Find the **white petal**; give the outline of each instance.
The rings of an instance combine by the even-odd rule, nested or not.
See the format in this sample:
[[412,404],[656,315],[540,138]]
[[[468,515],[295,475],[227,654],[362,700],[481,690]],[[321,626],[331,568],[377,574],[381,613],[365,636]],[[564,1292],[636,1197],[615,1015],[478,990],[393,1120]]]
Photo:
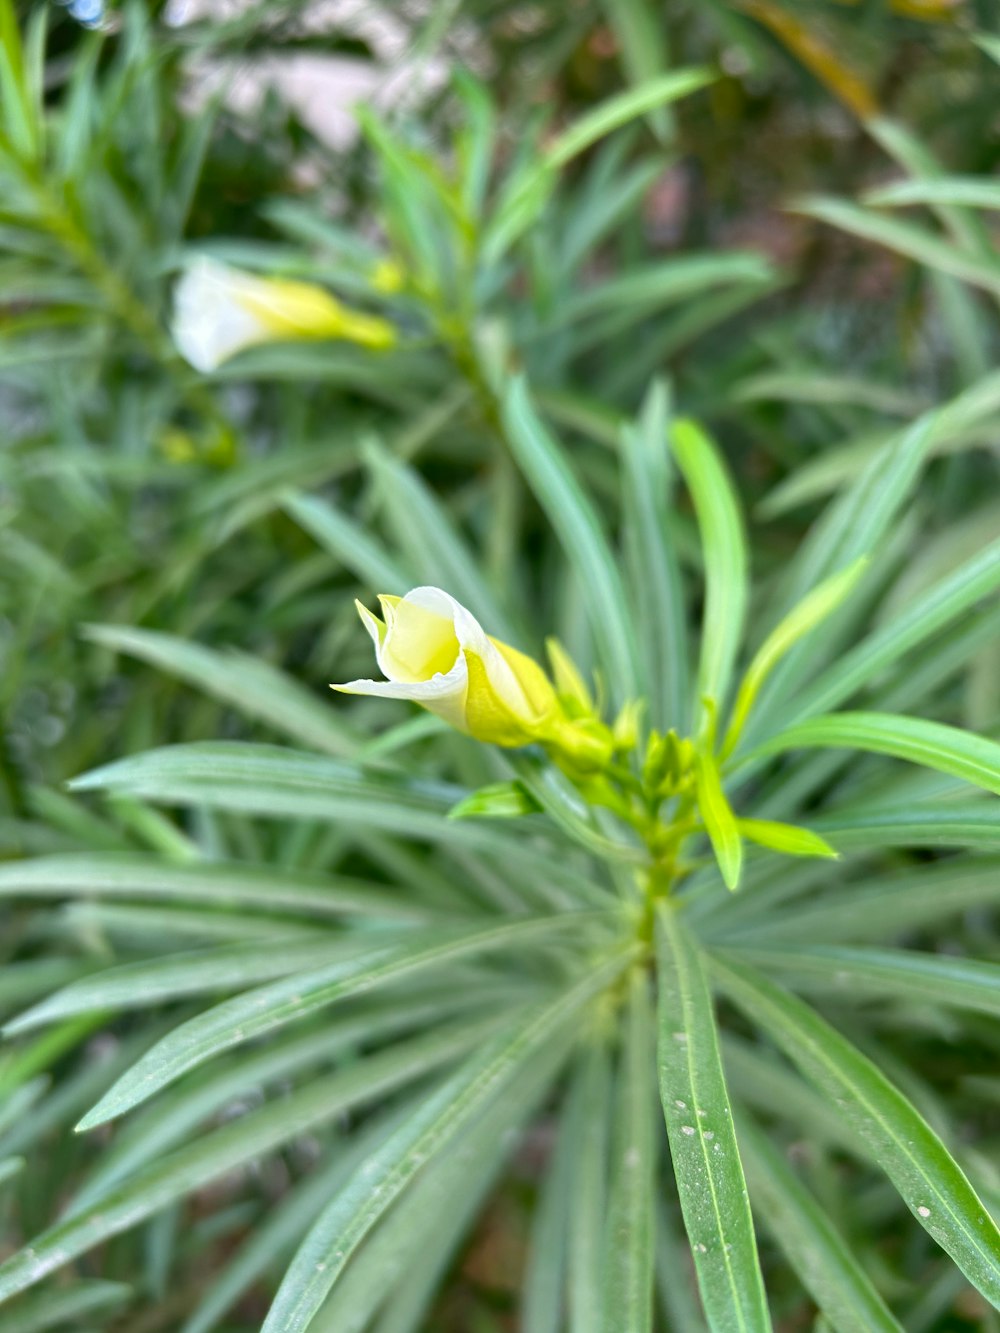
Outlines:
[[254,279],[206,257],[202,257],[192,263],[177,283],[174,294],[174,314],[171,331],[179,353],[196,369],[204,373],[213,370],[245,347],[267,340],[273,336],[264,323],[240,302],[239,295],[246,287],[255,285]]
[[452,619],[460,648],[471,652],[481,660],[490,683],[507,706],[519,717],[532,712],[523,690],[510,666],[489,638],[475,617],[458,601],[442,590],[430,585],[413,589],[404,599],[435,613]]
[[464,654],[460,654],[453,667],[445,674],[438,673],[426,682],[407,683],[361,679],[331,686],[339,692],[407,700],[417,703],[434,713],[459,730],[465,730],[465,707],[468,679],[468,671]]

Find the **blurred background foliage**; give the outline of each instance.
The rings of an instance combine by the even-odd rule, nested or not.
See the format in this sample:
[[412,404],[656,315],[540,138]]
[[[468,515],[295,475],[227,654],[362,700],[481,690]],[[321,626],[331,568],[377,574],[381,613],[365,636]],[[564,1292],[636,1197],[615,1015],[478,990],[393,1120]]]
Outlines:
[[[484,567],[487,592],[585,651],[546,523],[498,443],[497,381],[521,366],[613,528],[622,518],[615,457],[621,430],[656,377],[722,441],[753,522],[754,573],[769,587],[828,496],[858,476],[875,447],[932,404],[949,404],[897,559],[898,601],[1000,534],[997,478],[1000,60],[994,0],[863,0],[844,2],[584,0],[569,4],[463,0],[406,4],[31,4],[0,0],[0,707],[0,853],[149,848],[183,860],[193,833],[132,798],[98,805],[63,788],[82,769],[156,744],[209,737],[272,737],[274,723],[331,754],[351,752],[357,738],[321,692],[362,662],[351,597],[371,594],[366,533],[454,567],[435,509],[445,509]],[[270,273],[316,280],[397,324],[399,346],[380,355],[344,345],[267,345],[202,378],[177,357],[167,333],[173,279],[195,251]],[[15,1049],[0,1074],[19,1094],[3,1156],[48,1143],[47,1184],[3,1198],[18,1237],[39,1229],[95,1150],[64,1131],[134,1052],[75,1024]],[[176,1328],[217,1257],[301,1163],[273,1162],[208,1201],[192,1234],[178,1237],[176,1211],[107,1248],[101,1277],[145,1272],[147,1313],[116,1315],[119,1287],[96,1282],[67,1326],[141,1331]],[[63,980],[148,949],[150,926],[19,906],[5,910],[0,1004],[11,1013]],[[441,1328],[502,1329],[530,1174],[493,1202],[442,1306]],[[206,836],[243,855],[325,869],[338,863],[338,840],[312,830],[291,850],[248,822],[220,820]],[[996,734],[1000,660],[985,638],[939,708]],[[599,121],[608,99],[698,66],[712,80],[619,125]],[[946,1283],[908,1329],[994,1328],[978,1306],[964,1316]],[[390,876],[410,853],[400,847],[348,854],[346,867]],[[465,750],[427,747],[426,765],[471,764]],[[255,1327],[263,1306],[251,1293],[240,1329]],[[681,559],[698,560],[692,532],[680,532]],[[399,741],[422,745],[419,721]]]

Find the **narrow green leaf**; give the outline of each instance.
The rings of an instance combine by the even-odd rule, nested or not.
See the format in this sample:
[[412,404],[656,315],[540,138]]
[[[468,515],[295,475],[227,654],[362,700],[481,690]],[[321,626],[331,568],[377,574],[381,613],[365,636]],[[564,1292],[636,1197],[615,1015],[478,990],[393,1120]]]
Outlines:
[[[389,1129],[383,1116],[346,1142],[338,1145],[322,1168],[298,1181],[254,1226],[236,1252],[214,1276],[194,1312],[185,1322],[179,1333],[208,1333],[217,1327],[225,1314],[248,1289],[256,1285],[262,1272],[272,1271],[279,1259],[284,1262],[335,1191],[341,1187],[355,1169],[378,1145]],[[402,1105],[412,1113],[412,1095]],[[389,1124],[400,1115],[397,1109]]]
[[685,711],[689,697],[689,654],[686,605],[672,533],[670,506],[669,399],[664,385],[657,383],[649,393],[638,424],[622,429],[621,438],[625,512],[624,531],[633,609],[644,666],[644,694],[650,701],[650,724],[662,731],[672,728],[687,729]]
[[943,176],[932,179],[906,179],[869,191],[862,198],[867,206],[884,207],[904,207],[922,204],[944,204],[995,210],[1000,209],[1000,182],[987,178],[971,176]]
[[572,1101],[567,1097],[561,1106],[556,1143],[543,1180],[537,1206],[534,1210],[526,1263],[521,1308],[522,1333],[562,1333],[567,1280],[568,1236],[571,1224],[573,1191],[577,1170],[582,1163],[577,1137],[577,1119],[572,1113]]
[[810,1080],[836,1105],[859,1138],[867,1144],[919,1223],[953,1259],[972,1284],[995,1305],[1000,1305],[1000,1231],[946,1147],[914,1107],[865,1056],[805,1004],[742,964],[714,959],[713,969],[727,995],[755,1022],[762,1026]]
[[[880,939],[898,934],[902,920],[908,930],[929,926],[975,908],[995,906],[1000,900],[1000,859],[987,856],[945,861],[937,865],[922,863],[916,870],[884,876],[881,882],[842,886],[835,895],[785,909],[777,919],[772,913],[765,920],[743,921],[739,935],[767,942],[792,940],[805,942]],[[718,938],[726,933],[724,913],[718,921]]]
[[357,953],[357,942],[337,937],[303,940],[276,934],[267,946],[241,943],[128,963],[79,979],[5,1024],[4,1035],[11,1036],[56,1020],[91,1012],[146,1007],[193,995],[232,990],[306,969],[330,966]]
[[807,829],[775,821],[754,819],[736,819],[736,825],[739,835],[749,841],[786,855],[808,857],[837,858],[839,853],[817,834]]
[[[603,6],[606,18],[617,38],[622,60],[630,83],[635,86],[662,76],[669,66],[666,39],[666,25],[648,0],[612,0]],[[673,124],[667,109],[662,106],[655,106],[648,115],[649,122],[656,135],[661,141],[665,140]]]
[[[430,1304],[459,1247],[476,1221],[504,1163],[521,1143],[520,1133],[559,1073],[558,1061],[531,1060],[503,1085],[467,1126],[417,1174],[409,1188],[367,1238],[309,1328],[311,1333],[357,1333],[374,1328],[380,1333],[412,1333],[425,1324]],[[428,1217],[436,1220],[431,1233],[426,1226]],[[374,1326],[371,1317],[382,1307],[381,1315]]]
[[[113,763],[75,780],[69,785],[86,790],[120,791],[162,803],[253,813],[265,819],[319,819],[350,830],[379,860],[386,838],[414,837],[441,845],[465,865],[468,854],[474,852],[479,865],[485,855],[495,861],[504,877],[514,877],[526,900],[545,907],[602,901],[607,891],[588,878],[587,869],[566,856],[566,844],[550,836],[554,829],[539,829],[539,836],[527,841],[495,821],[447,820],[447,812],[465,794],[460,786],[407,778],[397,773],[346,764],[321,756],[275,747],[224,742],[169,746]],[[421,883],[419,860],[405,874],[415,883]],[[433,889],[423,895],[430,902],[440,902],[441,894]],[[438,885],[439,872],[425,882]],[[377,831],[378,837],[365,837],[367,829]]]
[[1000,261],[963,250],[923,227],[886,217],[844,201],[824,198],[814,198],[801,202],[795,211],[828,223],[864,240],[873,242],[916,262],[982,288],[994,294],[1000,294]]
[[85,632],[89,639],[115,651],[127,653],[174,675],[309,747],[339,756],[351,754],[357,747],[337,710],[305,689],[288,675],[260,660],[231,650],[224,653],[160,632],[119,625],[90,625]]
[[592,144],[634,119],[706,87],[715,77],[710,71],[693,68],[671,72],[612,97],[583,116],[564,132],[546,152],[543,161],[547,169],[559,169]]
[[835,708],[926,639],[965,614],[980,601],[991,596],[1000,586],[1000,539],[990,543],[967,561],[912,599],[900,615],[874,632],[843,654],[788,707],[793,719]]
[[714,79],[710,72],[698,69],[674,71],[611,98],[584,115],[558,137],[553,144],[512,178],[483,240],[482,257],[486,264],[496,264],[508,249],[530,226],[545,206],[564,166],[600,139],[635,119],[701,89]]
[[658,1054],[661,1097],[679,1195],[708,1322],[711,1328],[739,1333],[771,1330],[747,1194],[718,1047],[718,1034],[699,946],[681,925],[672,906],[663,905],[658,912],[659,1043]]
[[568,1236],[567,1283],[570,1333],[600,1333],[601,1305],[601,1260],[607,1214],[608,1177],[613,1115],[611,1060],[605,1043],[592,1033],[589,1047],[582,1055],[570,1093],[568,1111],[576,1152]]
[[416,1114],[389,1138],[322,1213],[287,1271],[262,1328],[262,1333],[303,1333],[361,1242],[429,1160],[455,1137],[526,1064],[544,1053],[549,1066],[560,1063],[584,1005],[613,980],[627,960],[624,955],[601,967],[538,1013],[532,1021],[496,1038],[426,1100]]
[[795,748],[847,748],[888,755],[949,774],[1000,795],[1000,744],[947,725],[899,715],[857,712],[845,712],[818,717],[792,726],[758,747],[748,759],[771,756]]
[[480,817],[487,818],[514,818],[540,812],[542,807],[521,782],[509,781],[489,785],[470,793],[448,811],[448,819]]
[[522,752],[511,757],[510,762],[529,795],[568,838],[607,861],[637,864],[644,862],[645,854],[637,845],[609,838],[601,832],[593,811],[559,771],[549,762],[529,752]]
[[828,374],[823,371],[804,368],[791,371],[769,371],[753,374],[738,383],[731,392],[733,400],[738,403],[774,400],[824,405],[863,407],[885,414],[909,418],[923,406],[923,400],[916,395],[896,387],[854,376]]
[[480,619],[489,632],[504,640],[515,640],[519,637],[501,603],[480,572],[477,560],[456,527],[451,514],[417,472],[389,454],[387,450],[371,445],[366,452],[386,515],[388,529],[397,535],[400,548],[407,553],[407,565],[416,572],[418,581],[445,588]]
[[5,1157],[0,1159],[0,1187],[19,1174],[26,1164],[24,1157]]
[[[942,415],[930,412],[893,437],[872,456],[868,449],[864,470],[838,499],[829,505],[800,548],[790,572],[782,602],[789,609],[836,568],[843,568],[864,555],[876,556],[915,487]],[[749,730],[755,735],[784,722],[789,697],[816,670],[816,664],[834,657],[843,633],[843,611],[836,615],[826,634],[812,636],[793,647],[774,670],[757,705]],[[1000,376],[995,377],[992,392],[1000,396]]]
[[[330,1065],[340,1055],[362,1044],[370,1048],[381,1042],[480,1008],[480,1001],[451,994],[443,996],[407,992],[404,1001],[399,994],[386,1004],[369,1005],[325,1023],[323,1028],[242,1055],[236,1062],[223,1057],[197,1082],[186,1083],[157,1100],[123,1127],[110,1148],[103,1152],[90,1176],[74,1195],[65,1216],[69,1218],[90,1207],[128,1177],[168,1151],[225,1108],[263,1088],[280,1088],[283,1082],[313,1067]],[[488,1012],[490,992],[496,1005],[511,1004],[511,990],[483,989],[484,1012]]]
[[0,1266],[0,1302],[24,1290],[87,1251],[148,1218],[166,1206],[350,1108],[374,1101],[411,1081],[424,1078],[439,1065],[449,1063],[484,1039],[497,1024],[496,1019],[444,1030],[376,1054],[249,1113],[156,1162],[82,1213],[45,1231]]
[[224,1050],[314,1013],[335,1001],[423,969],[477,954],[557,935],[585,917],[592,922],[596,914],[570,914],[509,923],[471,931],[440,931],[434,936],[419,936],[405,945],[381,945],[359,953],[355,945],[352,957],[248,991],[193,1017],[160,1040],[108,1092],[78,1125],[78,1129],[90,1129],[127,1111],[185,1073]]
[[857,585],[868,564],[867,557],[861,557],[845,569],[825,580],[804,597],[798,604],[767,637],[746,671],[738,691],[721,757],[729,756],[739,741],[743,728],[761,688],[775,666],[796,643],[819,625],[846,600]]
[[654,1206],[657,1172],[653,1126],[655,1091],[653,1084],[653,1030],[648,978],[644,970],[636,969],[631,973],[623,1055],[618,1073],[619,1083],[617,1133],[602,1277],[602,1333],[649,1333],[652,1327],[653,1264],[655,1212]]
[[78,1279],[72,1287],[38,1293],[19,1301],[13,1309],[0,1314],[0,1333],[41,1333],[52,1328],[81,1327],[89,1326],[91,1320],[111,1320],[118,1308],[128,1303],[133,1291],[128,1285],[107,1281]]
[[726,887],[732,891],[738,887],[741,871],[743,854],[739,826],[723,790],[718,767],[712,755],[702,753],[697,757],[696,776],[696,792],[699,811],[712,845]]
[[747,599],[747,554],[740,510],[731,479],[714,444],[694,422],[683,420],[673,422],[671,440],[673,452],[694,502],[703,551],[705,584],[698,689],[700,699],[712,699],[720,709],[725,702],[742,633]]
[[288,492],[282,499],[282,506],[287,514],[337,560],[350,570],[375,593],[388,591],[402,593],[416,582],[411,573],[387,552],[366,527],[321,498]]
[[996,1015],[1000,1014],[1000,965],[942,954],[929,954],[910,951],[840,947],[827,945],[797,946],[790,949],[740,949],[739,957],[793,987],[811,993],[836,995],[849,1002],[877,995],[920,1003],[944,1005]]
[[979,32],[973,35],[973,39],[983,52],[992,58],[996,63],[1000,64],[1000,37],[984,32]]
[[473,77],[467,70],[460,66],[453,71],[453,78],[465,112],[457,140],[457,155],[461,168],[461,196],[463,210],[470,218],[479,218],[486,198],[496,144],[496,113],[490,93],[486,85]]
[[173,864],[160,858],[137,854],[112,852],[59,854],[0,864],[0,897],[100,898],[184,902],[238,910],[243,914],[254,912],[290,914],[313,920],[358,915],[409,920],[424,919],[427,911],[409,901],[407,894],[380,888],[363,879],[316,875],[234,861]]
[[634,633],[618,565],[612,554],[592,502],[572,472],[563,450],[543,425],[533,406],[523,377],[514,379],[504,399],[503,410],[504,431],[517,461],[554,528],[577,575],[601,664],[615,698],[620,702],[637,695],[634,663],[636,659]]
[[838,1333],[904,1333],[902,1329],[825,1210],[798,1179],[787,1159],[749,1117],[739,1116],[737,1122],[740,1147],[752,1193],[755,1213],[759,1212],[768,1230],[789,1260],[801,1282]]
[[868,849],[886,847],[964,847],[984,851],[1000,851],[1000,815],[993,800],[951,801],[935,806],[917,802],[906,805],[865,810],[836,811],[815,820],[824,833],[830,833],[842,849]]

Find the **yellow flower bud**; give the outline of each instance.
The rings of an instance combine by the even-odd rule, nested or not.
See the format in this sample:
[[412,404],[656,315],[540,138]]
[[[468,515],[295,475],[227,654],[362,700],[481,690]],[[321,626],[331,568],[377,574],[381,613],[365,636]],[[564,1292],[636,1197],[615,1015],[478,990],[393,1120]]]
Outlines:
[[341,339],[378,349],[394,345],[397,331],[387,321],[344,306],[323,288],[304,282],[260,277],[204,257],[191,264],[176,285],[172,336],[181,355],[198,370],[208,373],[246,347],[275,340]]
[[482,741],[515,748],[536,741],[544,743],[562,721],[557,695],[541,667],[529,657],[486,634],[474,616],[449,595],[435,587],[419,587],[402,597],[379,596],[383,621],[358,603],[358,611],[373,641],[378,663],[386,681],[358,680],[331,687],[342,692],[412,700],[445,720],[451,725]]

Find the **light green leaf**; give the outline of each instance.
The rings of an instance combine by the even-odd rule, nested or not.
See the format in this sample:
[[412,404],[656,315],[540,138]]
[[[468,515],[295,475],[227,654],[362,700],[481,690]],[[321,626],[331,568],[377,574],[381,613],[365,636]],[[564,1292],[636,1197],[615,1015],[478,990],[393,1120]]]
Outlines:
[[748,1117],[739,1116],[737,1123],[740,1147],[752,1193],[754,1208],[791,1264],[802,1283],[838,1333],[904,1333],[826,1211],[799,1180],[788,1160]]
[[91,625],[84,631],[90,640],[114,651],[127,653],[174,675],[311,748],[342,757],[355,752],[357,745],[336,709],[278,669],[258,659],[231,650],[224,653],[160,632],[119,625]]
[[817,834],[806,829],[776,821],[753,819],[736,819],[736,825],[739,836],[759,845],[787,855],[808,857],[837,858],[839,853]]
[[865,205],[879,207],[904,207],[921,204],[941,204],[973,207],[993,210],[1000,209],[1000,182],[983,177],[943,176],[937,178],[901,180],[868,192],[862,197]]
[[840,200],[815,197],[801,202],[795,211],[828,223],[862,239],[881,245],[920,264],[965,281],[995,294],[1000,294],[1000,261],[964,250],[923,227],[889,218]]
[[717,1027],[699,946],[680,923],[672,906],[663,904],[658,913],[659,1042],[658,1055],[661,1097],[679,1195],[709,1327],[741,1333],[768,1333],[771,1328],[744,1179],[719,1052]]
[[838,1107],[859,1138],[866,1143],[920,1224],[950,1256],[969,1280],[994,1305],[1000,1304],[1000,1231],[946,1147],[914,1107],[867,1058],[805,1004],[744,965],[714,959],[713,969],[727,995],[755,1022],[761,1025],[811,1081]]
[[698,685],[699,698],[712,699],[720,709],[725,702],[742,633],[747,599],[747,554],[740,510],[731,479],[714,444],[694,422],[683,420],[673,422],[671,437],[672,450],[694,501],[703,551],[705,586]]
[[273,1087],[314,1066],[329,1066],[339,1055],[363,1044],[371,1047],[380,1042],[472,1011],[489,1012],[490,994],[495,1005],[512,1004],[511,991],[484,987],[482,1005],[478,998],[406,992],[405,1002],[398,995],[381,1005],[369,1005],[325,1023],[323,1028],[242,1055],[235,1061],[222,1057],[200,1080],[184,1084],[160,1098],[130,1120],[99,1159],[91,1174],[73,1197],[65,1216],[71,1217],[88,1208],[126,1178],[172,1148],[210,1118],[254,1091]]
[[710,72],[698,69],[674,71],[611,98],[584,115],[558,137],[552,145],[511,179],[483,240],[482,257],[487,264],[495,264],[538,216],[546,204],[564,166],[600,139],[633,120],[705,87],[714,77]]
[[548,432],[533,407],[524,378],[518,377],[512,382],[503,404],[504,431],[517,461],[554,528],[579,579],[599,657],[615,699],[621,702],[638,694],[635,673],[636,654],[634,632],[617,563],[611,551],[591,499],[574,476],[563,449]]
[[75,1217],[50,1228],[0,1266],[0,1302],[24,1290],[87,1251],[160,1211],[166,1206],[353,1107],[377,1100],[413,1080],[422,1079],[437,1066],[450,1062],[481,1041],[496,1023],[496,1019],[444,1030],[367,1057],[345,1070],[326,1076],[243,1117],[166,1156]]
[[427,911],[415,905],[406,893],[380,889],[364,879],[316,875],[234,861],[175,864],[156,857],[130,853],[82,853],[52,855],[0,864],[0,897],[111,898],[162,900],[171,903],[184,902],[235,909],[244,914],[253,912],[298,915],[311,921],[355,915],[420,921]]
[[[525,1124],[559,1072],[558,1062],[546,1059],[530,1061],[501,1088],[463,1130],[419,1172],[408,1189],[367,1238],[309,1328],[311,1333],[356,1333],[375,1328],[380,1333],[413,1333],[426,1322],[429,1307],[461,1244],[476,1221],[507,1158],[518,1149]],[[430,1234],[426,1224],[432,1216],[437,1222]],[[371,1317],[384,1306],[376,1325]],[[330,1191],[328,1201],[339,1191]]]
[[566,913],[561,916],[515,921],[478,930],[440,931],[434,936],[418,935],[406,944],[382,944],[360,952],[355,944],[352,957],[248,991],[193,1017],[163,1038],[124,1075],[78,1125],[78,1129],[90,1129],[129,1110],[189,1070],[229,1048],[304,1017],[350,995],[370,992],[375,986],[423,970],[473,955],[554,936],[583,922],[584,917],[592,923],[599,914]]
[[8,1037],[62,1018],[98,1011],[147,1007],[192,995],[233,990],[296,972],[330,966],[357,953],[357,941],[336,937],[300,939],[276,932],[268,946],[242,943],[128,963],[79,979],[5,1024],[3,1031]]
[[[19,1174],[26,1164],[23,1157],[12,1156],[0,1158],[0,1187]],[[17,1333],[17,1330],[12,1330],[12,1333]]]
[[282,506],[287,514],[337,560],[350,570],[374,592],[393,592],[401,594],[416,582],[405,568],[384,549],[367,528],[320,497],[288,493],[282,498]]
[[472,792],[456,804],[448,813],[448,819],[480,817],[485,818],[514,818],[539,812],[543,808],[520,781],[508,781],[489,785]]
[[1000,965],[942,954],[928,954],[911,951],[853,948],[823,945],[798,946],[788,949],[740,949],[739,956],[773,977],[780,978],[790,986],[811,993],[835,995],[850,1003],[856,998],[882,996],[925,1004],[951,1006],[996,1015],[1000,1014]]
[[111,1320],[113,1311],[129,1302],[133,1290],[127,1285],[109,1281],[78,1279],[71,1287],[38,1293],[19,1301],[13,1309],[0,1314],[0,1333],[39,1333],[54,1328],[81,1328],[89,1325],[91,1319]]
[[833,812],[814,821],[822,831],[834,837],[839,847],[845,850],[887,847],[965,847],[983,851],[1000,851],[1000,812],[992,801],[951,801],[935,806],[917,802],[901,806]]
[[[942,414],[930,412],[893,437],[872,456],[868,449],[865,466],[853,484],[828,507],[803,543],[790,569],[782,604],[789,608],[836,568],[843,568],[864,555],[878,556],[883,543],[915,487]],[[843,611],[835,617],[824,636],[815,635],[795,645],[774,670],[758,703],[749,729],[755,734],[784,722],[788,698],[815,669],[815,664],[833,657],[842,634]],[[991,391],[1000,395],[1000,376],[996,376]]]
[[[179,1333],[210,1333],[246,1291],[257,1283],[262,1272],[270,1271],[278,1259],[287,1263],[288,1257],[333,1193],[342,1186],[359,1164],[371,1153],[388,1131],[385,1119],[380,1117],[363,1132],[354,1136],[345,1144],[338,1144],[323,1167],[295,1184],[253,1229],[230,1260],[216,1273],[194,1312],[183,1325]],[[403,1107],[412,1111],[412,1094]]]
[[566,1097],[560,1109],[556,1143],[542,1182],[538,1202],[533,1214],[524,1278],[521,1306],[522,1333],[562,1333],[567,1280],[568,1235],[571,1227],[573,1191],[578,1169],[584,1162],[579,1150],[577,1117],[572,1112],[572,1100]]
[[738,887],[742,864],[742,844],[738,824],[723,790],[718,766],[711,755],[702,753],[696,759],[696,792],[699,811],[712,845],[725,884],[732,892]]
[[[663,75],[669,64],[666,39],[666,25],[649,0],[611,0],[603,5],[605,17],[615,33],[628,80],[634,86],[653,80]],[[659,139],[665,140],[672,126],[670,114],[664,106],[658,105],[647,115],[650,125]]]
[[[1000,858],[983,856],[943,862],[938,865],[923,863],[916,870],[884,876],[880,882],[844,886],[835,896],[784,909],[779,919],[772,914],[757,922],[747,921],[740,926],[740,937],[749,940],[753,936],[762,943],[791,940],[803,942],[878,939],[897,934],[903,921],[909,931],[926,927],[978,907],[991,907],[1000,903]],[[725,930],[725,916],[719,918],[719,938]]]
[[592,144],[632,120],[699,90],[715,80],[711,71],[693,68],[671,72],[612,97],[579,119],[557,139],[544,155],[544,166],[549,169],[560,169]]
[[624,533],[634,616],[643,656],[645,695],[650,701],[650,724],[664,731],[672,727],[686,730],[689,677],[687,614],[674,541],[672,537],[670,503],[669,398],[665,387],[658,382],[649,392],[638,424],[622,429],[621,438],[625,512]]
[[652,1327],[652,1304],[655,1212],[654,1202],[657,1185],[656,1143],[653,1131],[653,1110],[655,1103],[652,1017],[648,978],[644,970],[636,969],[631,973],[623,1053],[618,1073],[619,1082],[617,1132],[602,1274],[602,1333],[649,1333]]
[[721,755],[723,759],[731,753],[739,741],[743,728],[761,688],[775,666],[796,643],[819,625],[847,599],[857,585],[868,564],[867,557],[860,557],[845,569],[825,580],[804,597],[768,636],[747,669],[739,688]]
[[923,401],[915,395],[893,386],[853,376],[828,374],[821,370],[804,368],[800,370],[767,371],[751,375],[737,384],[732,391],[733,401],[740,403],[773,400],[824,405],[862,407],[885,414],[909,417],[919,410]]
[[965,614],[980,601],[990,596],[1000,588],[1000,539],[990,543],[967,561],[912,599],[901,614],[840,656],[787,710],[795,720],[815,712],[825,712],[837,706],[926,639]]
[[607,1215],[608,1178],[613,1114],[611,1060],[605,1043],[592,1033],[589,1045],[581,1057],[570,1093],[568,1107],[569,1127],[575,1146],[575,1164],[567,1242],[567,1289],[570,1333],[600,1333],[601,1307],[601,1260]]
[[758,747],[748,758],[766,757],[796,748],[847,748],[888,755],[949,774],[1000,795],[1000,744],[947,725],[899,715],[858,712],[844,712],[818,717],[792,726]]
[[498,1037],[432,1094],[412,1117],[374,1153],[319,1217],[286,1273],[263,1326],[261,1333],[303,1333],[363,1239],[429,1160],[451,1142],[455,1135],[531,1062],[544,1053],[547,1072],[564,1057],[582,1008],[613,980],[627,962],[624,955],[598,969],[538,1013],[532,1021]]
[[252,813],[266,819],[316,819],[335,823],[346,829],[373,829],[396,838],[407,836],[445,845],[450,852],[488,854],[540,903],[561,905],[600,898],[604,891],[566,858],[564,845],[547,852],[541,837],[529,844],[493,821],[447,820],[447,813],[466,792],[460,787],[439,782],[411,780],[396,773],[349,765],[322,756],[271,746],[221,742],[168,746],[112,763],[72,781],[71,787],[83,790],[121,791],[166,804]]
[[444,588],[472,611],[491,634],[508,641],[519,638],[500,602],[480,572],[476,559],[456,527],[452,516],[417,472],[390,455],[385,449],[372,445],[365,451],[375,480],[377,493],[385,508],[388,530],[396,534],[400,548],[407,553],[407,565],[416,572],[418,581]]
[[557,827],[570,839],[604,860],[637,864],[644,862],[645,853],[636,845],[611,839],[600,832],[593,811],[559,771],[550,763],[528,752],[512,755],[510,762],[527,791]]

